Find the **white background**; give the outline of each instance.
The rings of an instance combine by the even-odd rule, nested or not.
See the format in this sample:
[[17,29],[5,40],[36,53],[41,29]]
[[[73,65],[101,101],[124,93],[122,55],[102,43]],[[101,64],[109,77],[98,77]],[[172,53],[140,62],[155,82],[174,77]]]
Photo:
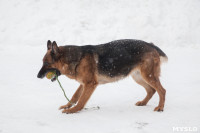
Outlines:
[[[0,0],[0,74],[0,133],[32,133],[41,132],[58,133],[62,132],[79,133],[131,133],[135,132],[142,133],[173,132],[173,127],[197,127],[200,133],[200,102],[199,98],[200,92],[200,21],[200,1],[197,0],[132,0],[62,0]],[[138,101],[143,99],[146,94],[145,89],[138,85],[130,78],[124,80],[119,82],[99,86],[94,93],[86,106],[89,109],[73,114],[63,114],[58,109],[60,105],[66,104],[66,101],[57,83],[53,83],[46,79],[41,80],[36,77],[38,72],[42,65],[42,59],[46,51],[46,44],[47,40],[55,41],[60,45],[71,45],[98,44],[107,42],[118,39],[139,39],[151,42],[158,46],[168,55],[169,59],[168,63],[162,65],[162,73],[161,80],[164,87],[167,91],[166,98],[165,112],[160,113],[152,111],[158,104],[158,96],[156,93],[147,106],[139,107],[133,105]],[[65,89],[68,96],[71,97],[80,84],[63,76],[59,78]],[[92,108],[97,106],[101,107],[98,111]]]

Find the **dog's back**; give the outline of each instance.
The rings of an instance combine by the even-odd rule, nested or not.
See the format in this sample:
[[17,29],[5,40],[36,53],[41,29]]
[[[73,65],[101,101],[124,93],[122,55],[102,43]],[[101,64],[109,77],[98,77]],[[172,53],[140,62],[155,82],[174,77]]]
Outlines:
[[166,54],[159,48],[153,44],[149,43],[139,40],[126,39],[124,40],[118,40],[110,42],[105,44],[95,45],[91,45],[81,46],[81,52],[83,57],[86,54],[91,54],[95,55],[97,63],[97,66],[99,74],[105,75],[111,77],[122,76],[126,77],[130,72],[135,67],[141,62],[145,54],[149,53],[156,50],[159,54],[161,56],[166,57]]

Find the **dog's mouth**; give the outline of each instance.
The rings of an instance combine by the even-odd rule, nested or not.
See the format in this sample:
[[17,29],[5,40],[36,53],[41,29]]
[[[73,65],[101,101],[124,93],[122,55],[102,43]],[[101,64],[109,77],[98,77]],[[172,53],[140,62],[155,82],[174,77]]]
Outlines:
[[57,75],[57,77],[61,75],[60,71],[58,69],[54,68],[49,68],[51,69],[45,69],[47,70],[42,69],[39,71],[41,72],[39,72],[37,77],[42,79],[43,78],[49,73],[47,72],[55,72],[56,75],[55,74],[51,79],[52,83],[53,82],[57,79],[56,78]]
[[51,78],[52,83],[53,82],[56,80],[56,76],[55,74],[53,78]]
[[[51,79],[52,83],[53,82],[57,79],[58,76],[62,75],[61,74],[59,70],[54,68],[49,70],[48,70],[45,75],[49,72],[54,72],[55,74]],[[57,76],[57,77],[56,77],[56,76]]]

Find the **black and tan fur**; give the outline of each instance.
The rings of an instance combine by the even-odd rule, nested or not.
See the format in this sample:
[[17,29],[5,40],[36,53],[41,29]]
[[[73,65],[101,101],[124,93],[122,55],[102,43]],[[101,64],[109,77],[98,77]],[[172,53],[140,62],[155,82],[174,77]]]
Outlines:
[[[38,78],[43,78],[48,71],[56,70],[57,75],[65,75],[70,78],[74,79],[80,83],[79,87],[68,104],[60,107],[60,109],[63,109],[62,113],[74,113],[81,110],[85,105],[97,86],[100,84],[103,84],[117,81],[126,77],[130,75],[139,84],[144,87],[147,93],[146,97],[143,100],[136,103],[137,106],[145,106],[157,90],[160,99],[158,106],[153,110],[158,111],[163,111],[165,100],[165,96],[166,90],[162,86],[159,79],[160,71],[161,59],[167,59],[166,55],[163,51],[153,44],[138,40],[125,39],[127,40],[120,40],[114,41],[104,44],[97,45],[75,46],[62,46],[58,47],[55,41],[52,44],[49,40],[47,43],[47,52],[43,59],[43,66],[38,74]],[[71,103],[76,104],[73,107]],[[52,79],[53,82],[56,79]]]

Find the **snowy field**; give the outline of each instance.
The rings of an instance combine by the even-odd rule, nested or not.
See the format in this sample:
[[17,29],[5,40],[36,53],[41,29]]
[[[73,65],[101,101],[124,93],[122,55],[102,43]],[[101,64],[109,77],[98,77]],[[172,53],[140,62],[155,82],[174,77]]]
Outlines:
[[[0,68],[0,133],[65,133],[63,132],[74,133],[169,133],[179,131],[173,131],[173,127],[191,127],[198,130],[189,132],[200,132],[200,45],[200,0],[156,0],[152,1],[144,0],[112,0],[108,1],[104,0],[54,0],[28,0],[0,0],[0,55],[1,59]],[[56,40],[59,45],[75,44],[73,45],[97,44],[123,38],[136,39],[140,39],[149,42],[153,42],[158,46],[168,55],[169,61],[162,65],[161,81],[164,87],[167,91],[165,108],[164,112],[154,112],[153,110],[158,104],[158,95],[156,93],[147,106],[134,106],[136,102],[143,99],[146,94],[145,89],[138,85],[130,78],[114,83],[98,86],[91,98],[87,104],[85,109],[78,113],[72,114],[62,114],[58,107],[67,103],[57,82],[53,83],[46,79],[37,79],[37,74],[42,65],[42,59],[46,51],[46,44],[47,40]],[[68,96],[71,97],[79,85],[76,81],[68,79],[64,76],[60,76],[59,78],[65,89]],[[93,107],[101,107],[98,110]]]

